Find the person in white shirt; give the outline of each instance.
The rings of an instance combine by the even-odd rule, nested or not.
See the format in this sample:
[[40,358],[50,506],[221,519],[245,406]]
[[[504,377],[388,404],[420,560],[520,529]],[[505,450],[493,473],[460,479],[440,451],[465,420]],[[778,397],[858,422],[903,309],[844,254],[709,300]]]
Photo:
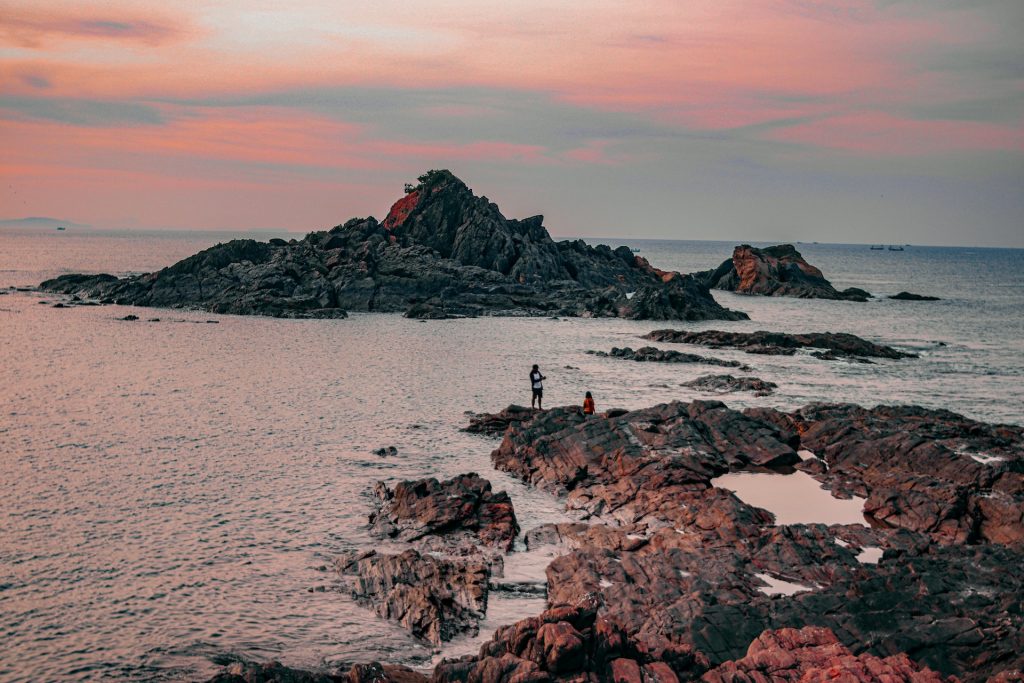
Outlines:
[[543,380],[547,378],[539,371],[539,366],[534,364],[529,376],[531,384],[532,392],[531,408],[535,407],[542,410],[543,390]]

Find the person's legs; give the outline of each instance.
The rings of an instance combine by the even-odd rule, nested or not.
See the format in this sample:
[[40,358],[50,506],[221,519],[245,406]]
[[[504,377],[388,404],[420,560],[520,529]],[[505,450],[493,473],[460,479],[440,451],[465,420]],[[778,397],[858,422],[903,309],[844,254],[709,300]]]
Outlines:
[[538,392],[536,389],[532,389],[531,408],[532,409],[536,407],[536,404],[538,396]]
[[543,391],[541,390],[537,392],[537,397],[538,409],[541,410],[543,409],[542,405],[543,397]]

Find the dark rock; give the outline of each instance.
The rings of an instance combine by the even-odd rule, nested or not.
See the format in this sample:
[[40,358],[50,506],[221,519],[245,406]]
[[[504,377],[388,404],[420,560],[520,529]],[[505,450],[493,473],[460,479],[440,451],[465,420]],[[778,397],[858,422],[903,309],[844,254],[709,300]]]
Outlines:
[[746,245],[736,246],[732,258],[714,270],[693,275],[710,287],[746,294],[859,301],[864,302],[870,295],[863,290],[852,288],[840,292],[835,289],[818,268],[808,264],[794,246],[786,244],[759,249]]
[[644,347],[634,350],[628,347],[624,348],[613,347],[610,352],[594,351],[588,351],[589,354],[601,357],[612,357],[641,362],[686,363],[699,363],[750,370],[750,368],[736,361],[731,361],[670,350],[663,350],[652,347]]
[[406,627],[415,636],[436,644],[447,641],[463,632],[475,633],[486,609],[490,571],[486,563],[433,557],[411,549],[397,555],[379,554],[374,551],[343,557],[338,562],[338,569],[344,575],[354,577],[352,593],[357,600],[373,607],[380,616],[396,621]]
[[332,674],[294,669],[275,661],[267,663],[247,662],[235,662],[228,665],[224,670],[210,679],[208,683],[348,683],[348,678],[339,674]]
[[717,393],[727,393],[743,391],[750,391],[762,395],[770,394],[777,388],[777,384],[754,377],[736,377],[727,374],[723,375],[706,375],[681,385],[703,391]]
[[[58,302],[52,305],[53,308],[67,308],[70,307],[64,304],[65,303]],[[45,302],[39,302],[42,303],[47,303]]]
[[498,629],[491,640],[481,646],[479,655],[441,662],[434,670],[433,683],[538,683],[542,681],[565,683],[627,680],[624,675],[638,683],[650,682],[675,683],[681,678],[689,681],[707,670],[707,661],[683,645],[649,652],[643,644],[632,640],[614,623],[598,617],[598,599],[589,594],[571,605],[556,605],[541,614]]
[[511,423],[518,422],[532,418],[537,413],[536,409],[513,404],[498,413],[482,413],[473,415],[470,419],[470,424],[462,430],[472,433],[481,433],[491,435],[501,435]]
[[703,494],[713,478],[730,470],[755,465],[790,465],[801,460],[788,442],[790,437],[773,424],[735,411],[716,401],[695,401],[688,404],[676,402],[630,412],[614,411],[586,418],[579,407],[555,408],[538,414],[530,421],[510,425],[499,448],[491,454],[496,467],[547,489],[568,494],[568,506],[634,523],[650,516],[669,519],[688,514],[680,501]]
[[938,297],[914,294],[904,291],[898,292],[898,294],[887,297],[894,300],[919,301],[935,301],[942,300]]
[[374,450],[373,454],[379,457],[391,457],[396,456],[398,452],[397,448],[393,446],[383,447]]
[[430,319],[483,315],[580,316],[612,316],[666,320],[746,319],[747,315],[720,307],[704,284],[689,276],[657,270],[627,248],[591,247],[582,241],[554,242],[537,216],[521,220],[506,219],[488,199],[475,196],[465,184],[448,171],[431,171],[394,206],[382,224],[371,218],[355,218],[328,231],[311,233],[299,241],[261,243],[251,240],[236,240],[212,247],[160,271],[120,280],[110,275],[66,275],[40,284],[41,289],[129,305],[196,308],[215,312],[310,318],[342,318],[347,310],[406,313],[411,318]]
[[832,353],[833,357],[850,357],[898,359],[917,358],[915,354],[903,352],[891,347],[874,343],[848,333],[815,333],[795,334],[765,331],[745,332],[730,332],[714,330],[693,331],[664,329],[649,333],[643,337],[651,341],[701,345],[716,348],[739,348],[751,353],[777,353],[788,355],[800,348],[824,349]]
[[704,674],[701,680],[707,683],[747,683],[760,680],[778,683],[839,680],[878,683],[950,683],[956,679],[946,677],[916,663],[903,653],[882,658],[869,654],[854,655],[828,628],[807,626],[801,629],[785,628],[774,631],[765,631],[750,645],[744,658],[724,663]]
[[381,501],[381,508],[370,517],[371,530],[378,535],[412,542],[429,534],[438,535],[466,531],[473,533],[485,545],[510,551],[519,530],[512,504],[507,492],[492,492],[490,482],[472,473],[441,482],[434,478],[400,482],[391,490],[381,481],[374,490]]
[[850,404],[811,404],[790,416],[801,435],[801,445],[826,461],[829,470],[819,478],[836,491],[866,496],[865,512],[886,524],[928,533],[945,542],[967,542],[1024,543],[1024,427],[984,424],[947,411],[908,406],[880,406],[870,410]]
[[125,321],[138,321],[139,317],[138,316],[133,314],[130,314],[123,317],[118,319],[118,320]]
[[858,300],[862,300],[866,301],[867,299],[874,298],[872,294],[863,289],[854,287],[850,287],[841,291],[840,293],[844,299]]

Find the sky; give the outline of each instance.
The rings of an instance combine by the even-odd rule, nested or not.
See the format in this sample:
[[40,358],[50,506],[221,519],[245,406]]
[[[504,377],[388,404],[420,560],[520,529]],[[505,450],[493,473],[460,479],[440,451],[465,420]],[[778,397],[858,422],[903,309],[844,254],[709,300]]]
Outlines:
[[333,226],[353,216],[384,216],[405,185],[430,168],[448,168],[513,218],[543,213],[548,230],[559,236],[1024,246],[1024,0],[531,0],[217,1],[0,1],[0,219],[43,215],[102,227],[307,231]]

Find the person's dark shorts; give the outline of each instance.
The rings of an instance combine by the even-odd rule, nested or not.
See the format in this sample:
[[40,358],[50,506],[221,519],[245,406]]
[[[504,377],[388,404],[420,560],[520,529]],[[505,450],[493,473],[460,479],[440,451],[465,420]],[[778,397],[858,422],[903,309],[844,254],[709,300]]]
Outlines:
[[535,398],[542,398],[543,394],[543,388],[539,389],[535,388],[533,389],[532,390],[534,399]]

